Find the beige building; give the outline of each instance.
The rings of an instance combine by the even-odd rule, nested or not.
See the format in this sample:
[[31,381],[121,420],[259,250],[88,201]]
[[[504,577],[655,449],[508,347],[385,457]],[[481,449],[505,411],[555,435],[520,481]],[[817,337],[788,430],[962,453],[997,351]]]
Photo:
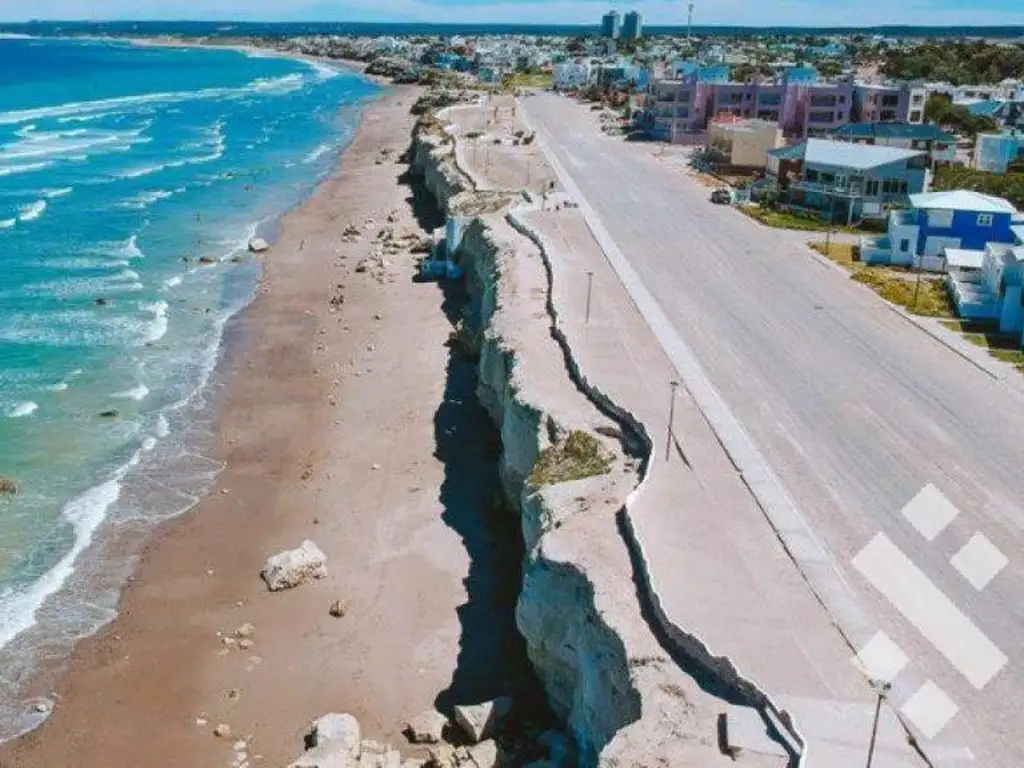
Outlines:
[[784,145],[783,133],[776,122],[756,119],[726,119],[713,121],[709,126],[707,143],[709,148],[721,155],[724,162],[732,167],[765,168],[767,164],[767,151]]

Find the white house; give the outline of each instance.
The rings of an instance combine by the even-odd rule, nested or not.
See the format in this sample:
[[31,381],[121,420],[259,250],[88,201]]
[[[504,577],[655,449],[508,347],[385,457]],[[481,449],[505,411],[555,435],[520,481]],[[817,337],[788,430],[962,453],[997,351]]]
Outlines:
[[1022,279],[1024,275],[1024,225],[1014,227],[1017,244],[989,243],[982,252],[947,249],[948,269],[947,284],[960,317],[968,320],[995,321],[1002,333],[1019,333],[1024,327],[1024,305],[1022,301]]
[[581,60],[562,62],[554,66],[553,73],[553,83],[555,90],[576,90],[586,87],[591,81],[593,74],[593,68],[589,60]]

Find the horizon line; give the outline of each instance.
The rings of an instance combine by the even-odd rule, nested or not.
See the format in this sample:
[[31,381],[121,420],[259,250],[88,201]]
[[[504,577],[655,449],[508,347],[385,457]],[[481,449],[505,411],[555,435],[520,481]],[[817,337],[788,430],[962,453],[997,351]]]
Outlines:
[[[0,26],[21,26],[51,24],[224,24],[251,25],[324,25],[341,24],[361,26],[386,25],[403,26],[469,27],[473,28],[511,26],[532,29],[547,29],[572,27],[585,28],[600,28],[600,24],[579,22],[539,24],[510,21],[466,22],[405,21],[287,20],[199,19],[178,18],[174,19],[144,18],[62,18],[58,19],[32,19],[21,21],[0,21]],[[745,25],[716,23],[691,25],[694,31],[706,29],[759,30],[851,30],[858,31],[885,30],[1021,30],[1024,37],[1024,24],[1000,24],[978,25],[948,24],[936,25],[899,23],[866,25],[862,26],[837,24],[809,25]],[[663,29],[686,29],[688,24],[681,22],[677,24],[645,24],[645,31]]]

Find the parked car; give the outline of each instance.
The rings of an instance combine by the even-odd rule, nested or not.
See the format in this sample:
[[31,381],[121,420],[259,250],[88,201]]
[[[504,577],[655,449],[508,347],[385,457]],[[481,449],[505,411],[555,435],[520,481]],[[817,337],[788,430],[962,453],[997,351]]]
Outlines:
[[731,204],[733,201],[733,196],[731,191],[726,188],[717,188],[711,193],[710,200],[716,204]]

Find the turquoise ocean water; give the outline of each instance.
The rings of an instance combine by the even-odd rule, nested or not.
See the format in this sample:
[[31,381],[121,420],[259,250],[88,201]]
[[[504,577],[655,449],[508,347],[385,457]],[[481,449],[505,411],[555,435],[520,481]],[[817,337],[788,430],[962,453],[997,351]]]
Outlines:
[[354,133],[359,104],[377,89],[357,76],[319,64],[222,50],[138,47],[115,42],[0,38],[0,473],[18,484],[19,494],[0,498],[0,739],[32,724],[21,689],[39,660],[65,654],[71,641],[112,618],[118,589],[132,563],[103,545],[112,531],[165,519],[191,506],[221,467],[202,455],[212,419],[205,388],[215,364],[225,321],[249,300],[259,271],[245,247],[251,236],[271,230],[274,218],[303,199],[335,166],[338,154]]

